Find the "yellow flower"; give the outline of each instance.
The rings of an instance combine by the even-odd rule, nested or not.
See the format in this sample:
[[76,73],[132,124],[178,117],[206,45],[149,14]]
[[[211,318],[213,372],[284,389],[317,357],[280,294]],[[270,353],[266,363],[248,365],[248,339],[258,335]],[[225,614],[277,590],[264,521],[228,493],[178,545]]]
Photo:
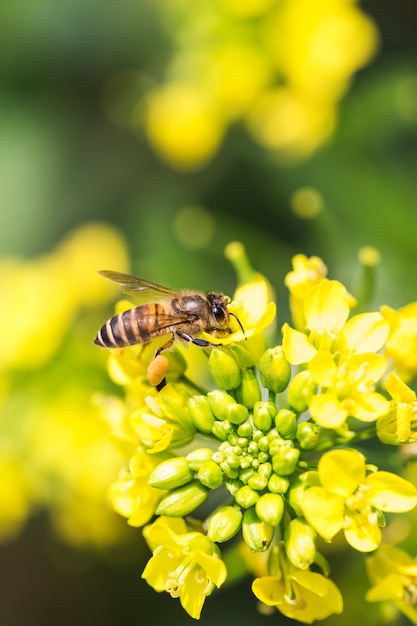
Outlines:
[[377,422],[377,433],[378,437],[383,443],[395,445],[402,445],[408,443],[415,443],[417,440],[417,433],[411,429],[416,426],[417,404],[417,397],[415,393],[395,372],[391,372],[385,382],[385,387],[392,398],[391,409],[387,414],[379,418]]
[[304,313],[304,303],[306,294],[311,289],[327,275],[327,268],[323,261],[317,256],[307,257],[301,253],[293,257],[292,262],[293,267],[292,271],[288,272],[284,281],[290,293],[290,307],[293,323],[296,329],[303,331],[306,323]]
[[351,298],[343,285],[337,281],[330,281],[324,278],[312,289],[307,294],[304,304],[304,312],[306,323],[305,333],[293,329],[286,323],[283,327],[283,345],[287,360],[294,365],[298,364],[307,363],[321,350],[337,353],[341,352],[347,355],[375,352],[381,348],[387,339],[389,328],[387,323],[379,312],[358,314],[348,320],[351,302]]
[[340,614],[343,609],[343,601],[339,590],[333,582],[321,574],[305,569],[298,569],[289,561],[282,546],[275,546],[270,556],[269,563],[269,570],[275,570],[273,575],[263,576],[255,579],[252,585],[252,590],[255,595],[263,604],[274,607],[287,617],[303,623],[312,623],[316,620],[324,619],[333,614]]
[[129,463],[129,470],[123,469],[120,474],[119,479],[112,484],[109,491],[110,500],[115,511],[128,519],[128,524],[132,526],[139,527],[149,522],[149,521],[154,514],[158,503],[164,492],[160,489],[152,487],[148,484],[149,477],[160,462],[165,460],[170,457],[166,455],[149,455],[144,448],[138,447],[136,454],[132,457]]
[[156,522],[144,528],[143,533],[153,555],[143,571],[142,576],[156,591],[167,591],[174,598],[179,597],[182,606],[191,617],[199,619],[206,597],[211,594],[216,587],[220,587],[226,579],[227,571],[217,546],[200,532],[189,532],[185,521],[181,518],[160,517]]
[[407,383],[417,375],[417,302],[413,302],[398,310],[394,310],[387,306],[382,306],[380,311],[389,324],[390,330],[385,349],[385,356],[393,361],[395,368],[402,379]]
[[312,397],[309,403],[310,412],[314,420],[323,427],[336,429],[343,425],[348,416],[352,416],[362,421],[370,422],[387,413],[389,409],[389,402],[380,394],[374,391],[374,385],[383,375],[385,368],[385,360],[380,356],[372,353],[355,355],[350,357],[342,357],[335,359],[330,352],[320,350],[310,362],[308,368],[316,384],[320,386],[320,394]]
[[148,108],[145,125],[149,140],[156,151],[167,161],[178,170],[191,171],[205,166],[215,153],[223,137],[224,131],[224,125],[216,105],[206,93],[195,84],[182,80],[168,83],[154,90],[148,97]]
[[372,471],[368,474],[364,456],[354,449],[345,449],[328,452],[319,459],[317,472],[307,472],[304,476],[305,481],[311,485],[304,493],[300,504],[307,521],[328,542],[342,529],[348,543],[357,550],[365,552],[375,550],[381,542],[381,532],[379,526],[384,525],[383,512],[402,512],[411,510],[417,503],[417,490],[411,483],[395,474],[383,471]]
[[366,601],[371,602],[392,602],[412,623],[417,624],[417,558],[412,558],[404,551],[392,545],[382,545],[376,553],[367,559],[366,566],[369,579],[373,585],[366,594]]

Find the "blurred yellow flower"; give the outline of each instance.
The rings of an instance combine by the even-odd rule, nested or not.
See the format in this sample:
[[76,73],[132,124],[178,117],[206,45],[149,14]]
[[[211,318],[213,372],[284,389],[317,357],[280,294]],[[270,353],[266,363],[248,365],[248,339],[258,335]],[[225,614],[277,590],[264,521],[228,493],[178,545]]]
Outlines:
[[54,356],[81,307],[103,304],[110,297],[111,291],[97,276],[97,267],[116,266],[122,269],[127,267],[126,249],[120,236],[113,228],[100,224],[88,224],[70,232],[54,251],[33,260],[6,258],[0,259],[0,281],[2,302],[9,302],[9,307],[0,307],[0,326],[9,330],[2,336],[2,349],[0,353],[0,369],[33,369],[41,366]]
[[361,11],[354,0],[320,0],[313,2],[306,0],[250,0],[243,2],[236,0],[200,1],[198,12],[190,0],[178,3],[165,1],[160,4],[162,17],[171,28],[173,43],[176,49],[166,70],[165,83],[148,94],[148,111],[143,121],[152,147],[174,168],[185,171],[204,167],[215,154],[230,123],[241,120],[260,144],[286,158],[299,158],[308,155],[327,139],[336,125],[338,104],[350,85],[353,74],[371,59],[378,47],[378,33],[373,21]]
[[149,94],[147,101],[146,129],[150,143],[161,156],[177,169],[186,171],[200,168],[206,165],[216,152],[224,134],[224,127],[221,115],[210,97],[198,86],[182,81],[166,83]]
[[381,311],[382,315],[389,324],[390,330],[388,339],[385,348],[385,357],[393,362],[393,365],[404,382],[410,382],[417,374],[417,302],[413,302],[397,310],[395,310],[387,306],[382,306]]

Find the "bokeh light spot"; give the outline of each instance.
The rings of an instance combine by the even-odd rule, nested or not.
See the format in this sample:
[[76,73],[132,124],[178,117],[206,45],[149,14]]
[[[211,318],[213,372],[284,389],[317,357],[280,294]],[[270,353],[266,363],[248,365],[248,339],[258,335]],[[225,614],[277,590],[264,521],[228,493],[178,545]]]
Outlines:
[[321,194],[317,189],[310,187],[301,187],[293,193],[290,199],[291,210],[299,218],[308,220],[316,218],[319,215],[323,208],[323,198]]
[[212,240],[215,230],[215,221],[211,212],[205,208],[200,206],[186,206],[177,213],[174,219],[173,229],[176,237],[185,247],[198,249],[206,247]]

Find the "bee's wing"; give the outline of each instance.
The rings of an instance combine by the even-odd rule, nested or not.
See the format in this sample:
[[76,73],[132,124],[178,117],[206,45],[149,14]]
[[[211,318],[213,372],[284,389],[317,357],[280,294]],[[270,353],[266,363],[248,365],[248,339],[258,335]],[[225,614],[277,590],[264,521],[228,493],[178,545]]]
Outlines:
[[143,300],[159,300],[173,294],[174,291],[153,282],[124,273],[107,270],[103,270],[98,272],[100,275],[117,284],[122,292],[131,295],[138,296]]

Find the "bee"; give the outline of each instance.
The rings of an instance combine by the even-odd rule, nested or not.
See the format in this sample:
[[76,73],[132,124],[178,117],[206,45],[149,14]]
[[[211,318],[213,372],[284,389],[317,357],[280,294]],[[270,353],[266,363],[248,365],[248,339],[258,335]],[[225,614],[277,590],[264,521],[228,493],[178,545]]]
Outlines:
[[235,317],[243,333],[243,328],[237,316],[228,310],[229,298],[221,293],[205,293],[187,290],[175,291],[144,279],[114,271],[100,271],[99,274],[117,284],[124,293],[139,296],[147,302],[112,317],[98,331],[94,343],[102,347],[117,348],[138,344],[146,344],[156,337],[171,334],[171,338],[156,351],[155,358],[161,351],[171,347],[177,338],[184,341],[204,348],[214,345],[199,336],[204,332],[216,337],[222,337],[232,332],[229,325],[230,316]]

